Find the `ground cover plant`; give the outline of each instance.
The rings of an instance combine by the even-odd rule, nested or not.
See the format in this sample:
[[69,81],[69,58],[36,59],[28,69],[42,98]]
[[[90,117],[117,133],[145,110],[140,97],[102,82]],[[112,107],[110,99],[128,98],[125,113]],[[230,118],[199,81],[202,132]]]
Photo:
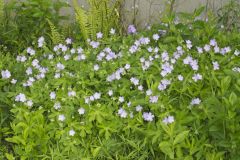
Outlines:
[[30,46],[15,56],[1,55],[0,67],[1,71],[0,87],[1,115],[1,157],[9,159],[102,159],[177,159],[181,160],[200,159],[214,160],[225,159],[233,159],[237,160],[240,156],[238,150],[240,146],[239,132],[240,82],[240,56],[239,47],[240,37],[238,32],[229,33],[219,29],[212,23],[199,20],[186,24],[174,22],[171,18],[147,31],[138,32],[134,26],[130,24],[127,37],[116,36],[113,27],[109,32],[109,38],[104,39],[104,34],[96,33],[96,40],[87,40],[88,46],[83,42],[76,41],[68,37],[63,44],[50,45],[43,36],[36,39],[34,45]]

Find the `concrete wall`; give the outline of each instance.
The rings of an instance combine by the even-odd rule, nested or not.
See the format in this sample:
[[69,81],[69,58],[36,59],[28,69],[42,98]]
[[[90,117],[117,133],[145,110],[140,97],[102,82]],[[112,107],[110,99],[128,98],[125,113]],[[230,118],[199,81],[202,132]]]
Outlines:
[[[126,25],[128,24],[132,24],[135,18],[137,24],[142,27],[143,27],[148,24],[154,23],[159,21],[159,18],[161,14],[164,9],[164,7],[168,1],[169,0],[123,0],[124,2],[122,7],[123,19],[123,20]],[[176,0],[176,3],[173,9],[179,12],[191,12],[195,9],[201,6],[208,4],[209,8],[216,10],[217,9],[222,6],[226,3],[230,1],[231,0]],[[86,0],[78,0],[80,5],[87,7],[87,5]],[[72,0],[68,0],[69,3],[72,4]],[[73,13],[73,10],[69,10],[71,11],[66,11],[72,13]],[[236,0],[236,1],[240,1],[240,0]]]

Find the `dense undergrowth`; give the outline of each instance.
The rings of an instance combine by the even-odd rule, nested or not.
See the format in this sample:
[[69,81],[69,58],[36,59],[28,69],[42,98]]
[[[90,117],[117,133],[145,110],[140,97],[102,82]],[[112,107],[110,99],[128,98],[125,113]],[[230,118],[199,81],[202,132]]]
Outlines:
[[[26,38],[33,43],[24,42],[18,50],[16,45],[10,49],[11,43],[3,43],[0,49],[0,73],[0,158],[9,160],[18,159],[51,159],[55,160],[96,159],[112,159],[129,160],[133,159],[186,160],[238,160],[240,156],[239,150],[240,146],[239,133],[240,129],[240,34],[237,27],[221,27],[222,23],[227,17],[220,19],[209,17],[207,22],[199,19],[204,7],[191,14],[182,13],[178,21],[173,13],[163,18],[161,23],[153,26],[147,30],[138,31],[133,24],[128,27],[126,36],[120,35],[119,30],[110,25],[105,28],[99,28],[99,32],[92,27],[84,35],[82,31],[86,24],[94,26],[89,17],[81,20],[81,15],[84,10],[80,10],[77,18],[81,36],[66,38],[48,15],[43,23],[50,28],[42,32],[44,36],[31,35],[33,39]],[[30,2],[29,6],[36,6]],[[108,11],[112,7],[106,6]],[[39,3],[43,2],[35,0]],[[72,29],[69,33],[73,33]]]

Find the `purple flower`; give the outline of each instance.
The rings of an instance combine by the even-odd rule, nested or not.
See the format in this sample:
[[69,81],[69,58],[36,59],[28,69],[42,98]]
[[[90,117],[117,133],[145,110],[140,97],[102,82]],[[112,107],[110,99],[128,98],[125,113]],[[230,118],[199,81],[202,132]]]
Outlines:
[[136,33],[136,29],[134,25],[129,25],[128,28],[128,34],[132,34]]

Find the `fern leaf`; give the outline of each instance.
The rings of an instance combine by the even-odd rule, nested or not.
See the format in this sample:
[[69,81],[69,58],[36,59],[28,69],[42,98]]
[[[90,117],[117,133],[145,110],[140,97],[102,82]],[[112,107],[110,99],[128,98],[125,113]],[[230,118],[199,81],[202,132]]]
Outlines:
[[78,4],[76,0],[73,1],[74,5],[75,13],[76,20],[80,27],[81,32],[85,41],[87,41],[87,40],[89,37],[89,30],[88,26],[89,28],[88,18],[85,10],[78,6]]
[[58,44],[63,42],[63,37],[62,36],[57,30],[54,24],[48,19],[47,20],[51,30],[51,36],[50,36],[53,43],[54,44]]

